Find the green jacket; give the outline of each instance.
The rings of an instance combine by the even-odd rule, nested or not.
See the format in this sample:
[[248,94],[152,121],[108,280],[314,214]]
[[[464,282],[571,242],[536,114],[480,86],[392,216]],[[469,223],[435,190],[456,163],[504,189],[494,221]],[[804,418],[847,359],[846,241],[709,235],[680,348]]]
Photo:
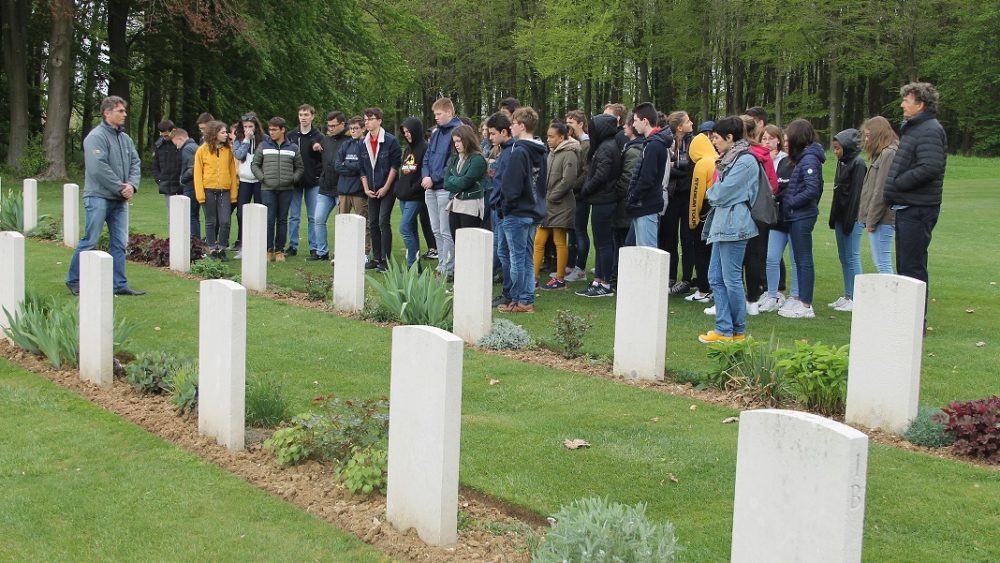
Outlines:
[[472,153],[466,160],[461,170],[457,170],[458,160],[458,155],[453,155],[449,161],[446,177],[444,183],[444,188],[455,198],[463,200],[479,199],[484,197],[484,190],[482,183],[486,170],[486,160],[480,153]]
[[304,172],[303,160],[297,146],[287,140],[279,146],[271,139],[266,137],[256,150],[251,165],[251,169],[255,177],[261,181],[263,190],[280,191],[292,189],[302,176]]

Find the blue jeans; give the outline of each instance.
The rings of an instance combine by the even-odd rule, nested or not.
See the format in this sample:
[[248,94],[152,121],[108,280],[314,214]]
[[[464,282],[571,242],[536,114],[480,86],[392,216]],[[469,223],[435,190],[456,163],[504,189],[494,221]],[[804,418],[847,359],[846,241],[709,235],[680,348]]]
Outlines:
[[302,201],[303,197],[305,198],[308,225],[307,234],[307,238],[310,251],[316,251],[317,247],[313,232],[315,207],[319,190],[319,185],[307,188],[294,188],[294,196],[292,196],[290,207],[290,217],[288,223],[288,240],[289,248],[296,249],[298,248],[300,234],[300,222]]
[[417,200],[411,201],[406,201],[400,200],[401,217],[400,224],[400,234],[406,249],[406,262],[408,268],[419,258],[420,248],[417,229],[420,209],[423,203]]
[[[783,256],[786,244],[791,246],[789,232],[771,229],[768,236],[768,246],[766,268],[767,286],[768,294],[773,297],[777,296],[780,274],[781,260]],[[791,286],[790,296],[798,297],[798,276],[796,272],[796,263],[794,249],[793,247],[790,252]]]
[[582,270],[586,270],[587,260],[588,262],[591,241],[588,232],[588,224],[590,216],[591,204],[583,201],[577,201],[575,209],[574,229],[576,241],[576,256],[570,256],[570,262]]
[[316,247],[315,249],[318,255],[325,256],[329,254],[328,229],[328,219],[333,209],[338,203],[338,198],[335,196],[330,196],[322,194],[318,194],[313,219],[310,223],[314,232],[311,238],[315,243]]
[[107,223],[109,232],[109,252],[113,260],[113,289],[118,290],[127,287],[127,280],[125,274],[125,252],[127,241],[127,202],[123,200],[110,200],[92,196],[83,197],[85,212],[85,231],[83,239],[79,242],[72,257],[66,279],[67,284],[78,286],[80,282],[79,256],[82,251],[95,250],[105,223]]
[[535,287],[533,260],[534,237],[537,226],[534,219],[530,217],[512,216],[504,217],[503,237],[500,247],[501,255],[508,254],[511,283],[510,296],[512,300],[524,304],[533,304]]
[[502,288],[501,295],[510,299],[512,285],[510,271],[510,257],[508,252],[501,252],[501,247],[506,248],[504,233],[504,219],[500,218],[499,213],[494,209],[492,213],[492,223],[494,235],[494,270],[499,269],[502,275]]
[[635,246],[640,246],[658,248],[658,228],[660,216],[655,213],[639,217],[631,219],[635,234]]
[[860,244],[863,227],[860,223],[855,222],[849,234],[844,234],[840,223],[836,223],[834,228],[838,250],[844,281],[844,296],[853,300],[854,277],[863,273],[860,256]]
[[877,272],[883,274],[893,274],[892,248],[895,231],[895,226],[888,224],[881,224],[876,226],[875,230],[868,234],[871,250],[872,258],[875,264]]
[[243,206],[251,202],[259,204],[262,204],[261,187],[261,182],[246,182],[241,180],[239,183],[238,193],[238,197],[236,205],[236,210],[238,229],[236,241],[237,245],[241,245],[243,229]]
[[283,252],[285,248],[289,208],[293,199],[293,190],[265,190],[261,191],[263,203],[267,208],[267,237],[266,246],[268,252]]
[[712,250],[709,267],[709,282],[715,299],[716,311],[715,332],[721,335],[728,336],[745,334],[746,299],[742,273],[742,266],[747,244],[746,240],[740,241],[718,241],[712,244]]
[[815,274],[812,247],[812,234],[817,218],[811,218],[788,222],[789,234],[796,264],[796,275],[798,279],[799,293],[799,299],[803,304],[812,305]]
[[200,211],[201,205],[195,197],[195,191],[193,187],[188,188],[184,188],[183,193],[190,201],[191,225],[190,224],[191,235],[203,240],[201,233]]

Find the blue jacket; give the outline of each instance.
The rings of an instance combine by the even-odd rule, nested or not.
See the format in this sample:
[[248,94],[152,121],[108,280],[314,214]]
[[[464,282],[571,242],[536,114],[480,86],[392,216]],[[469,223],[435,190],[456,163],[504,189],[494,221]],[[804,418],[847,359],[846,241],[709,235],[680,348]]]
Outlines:
[[186,190],[194,190],[194,175],[193,171],[195,156],[199,145],[194,139],[188,138],[182,146],[180,151],[181,155],[181,167],[179,181],[182,188]]
[[102,119],[99,125],[90,131],[84,141],[85,174],[84,197],[96,197],[123,202],[124,198],[121,194],[122,184],[127,183],[138,191],[140,180],[140,160],[132,140],[122,129],[113,127]]
[[363,194],[361,182],[361,157],[363,150],[361,145],[363,139],[355,140],[351,138],[342,143],[339,149],[335,162],[335,169],[338,174],[337,189],[338,194],[355,196]]
[[668,151],[673,142],[672,132],[667,127],[648,136],[644,142],[639,162],[631,177],[626,197],[626,212],[629,217],[634,218],[661,213],[664,209],[663,186],[663,180],[667,171],[666,167],[669,159]]
[[488,167],[487,176],[492,178],[492,188],[488,193],[487,200],[488,204],[491,209],[498,209],[501,198],[501,192],[500,188],[502,181],[513,146],[513,140],[511,139],[502,144],[500,151],[496,158]]
[[703,237],[708,243],[747,240],[758,235],[758,230],[751,216],[751,206],[757,194],[758,184],[758,162],[751,152],[745,152],[734,160],[728,168],[719,171],[717,181],[707,190],[706,199],[712,207],[712,215],[710,223],[703,233]]
[[377,154],[372,152],[370,141],[370,132],[362,139],[361,166],[362,174],[366,177],[369,189],[373,191],[380,189],[387,183],[390,170],[395,169],[398,174],[402,159],[402,150],[398,140],[384,129],[380,129],[379,133]]
[[450,156],[453,152],[453,145],[451,137],[451,132],[462,123],[456,116],[444,125],[439,126],[433,133],[428,143],[422,165],[422,177],[431,177],[433,184],[433,189],[441,189],[447,172],[447,167]]
[[818,143],[813,143],[806,147],[792,171],[788,184],[781,193],[781,199],[783,215],[785,222],[790,222],[817,217],[819,213],[818,206],[823,190],[822,166],[826,157],[822,146]]
[[515,140],[500,185],[500,213],[502,217],[510,216],[530,217],[541,223],[547,214],[546,200],[547,164],[546,160],[547,148],[540,140]]

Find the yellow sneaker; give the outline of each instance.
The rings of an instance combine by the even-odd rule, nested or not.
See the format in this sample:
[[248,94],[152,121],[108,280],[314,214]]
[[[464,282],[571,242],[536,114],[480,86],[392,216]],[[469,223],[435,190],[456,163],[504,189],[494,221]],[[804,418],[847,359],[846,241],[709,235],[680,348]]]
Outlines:
[[741,341],[745,340],[746,336],[745,334],[738,334],[740,335],[735,335],[732,337],[733,341]]
[[702,343],[725,342],[729,342],[734,341],[734,336],[727,336],[716,333],[714,330],[710,330],[705,334],[699,335],[698,340]]

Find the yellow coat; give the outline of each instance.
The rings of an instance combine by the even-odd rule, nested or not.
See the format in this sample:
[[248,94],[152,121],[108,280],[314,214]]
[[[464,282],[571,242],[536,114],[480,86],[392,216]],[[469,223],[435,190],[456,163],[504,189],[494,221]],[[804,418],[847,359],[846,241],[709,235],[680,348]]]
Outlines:
[[214,154],[210,151],[208,143],[204,143],[196,150],[194,168],[194,186],[196,198],[199,203],[205,203],[205,189],[220,190],[229,190],[231,203],[236,203],[237,199],[239,180],[235,159],[229,147],[220,147],[218,154]]
[[689,227],[694,230],[701,221],[700,215],[706,193],[708,189],[714,182],[716,162],[718,155],[707,134],[703,133],[695,136],[689,148],[689,157],[695,164],[693,171],[689,205],[688,221]]

